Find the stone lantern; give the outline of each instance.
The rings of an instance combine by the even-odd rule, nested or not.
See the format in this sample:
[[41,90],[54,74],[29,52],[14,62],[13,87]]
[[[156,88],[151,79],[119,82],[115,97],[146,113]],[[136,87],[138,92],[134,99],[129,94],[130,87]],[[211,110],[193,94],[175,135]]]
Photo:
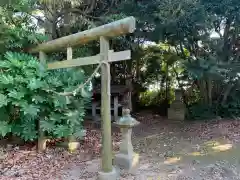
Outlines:
[[123,109],[123,115],[119,120],[119,121],[114,124],[121,129],[122,140],[120,144],[120,148],[119,153],[118,153],[115,155],[114,164],[121,168],[128,170],[130,172],[131,172],[137,168],[139,163],[139,155],[135,153],[133,149],[131,137],[132,133],[132,128],[140,124],[139,122],[132,117],[131,117],[129,109]]

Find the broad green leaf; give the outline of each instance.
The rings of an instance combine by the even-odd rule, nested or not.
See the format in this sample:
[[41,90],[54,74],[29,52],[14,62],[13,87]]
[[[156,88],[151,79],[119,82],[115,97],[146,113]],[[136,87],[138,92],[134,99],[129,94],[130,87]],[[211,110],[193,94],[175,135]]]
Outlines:
[[13,84],[14,82],[14,78],[10,75],[0,74],[0,83],[7,85],[9,84]]
[[21,125],[20,125],[22,129],[22,131],[20,135],[22,139],[27,140],[28,140],[32,141],[36,139],[37,137],[36,125],[35,118],[32,118],[34,117],[28,114],[27,115],[23,115],[19,116],[21,117]]
[[53,112],[53,114],[52,112],[49,118],[49,120],[56,122],[60,122],[63,118],[63,115],[60,113]]
[[10,68],[11,66],[10,62],[6,61],[0,61],[0,68]]
[[24,125],[23,130],[21,133],[21,138],[25,140],[26,141],[34,141],[37,137],[37,131],[36,131],[34,126],[28,127],[30,126],[25,126]]
[[17,59],[10,59],[11,65],[18,68],[22,68],[24,65],[25,64]]
[[62,84],[61,80],[54,76],[54,74],[50,74],[50,75],[47,79],[48,84],[51,86],[57,87],[62,86],[63,86],[63,82]]
[[73,118],[78,117],[78,111],[74,110],[76,111],[69,111],[66,113],[64,114],[69,118]]
[[45,97],[38,95],[36,95],[32,97],[32,101],[36,103],[42,103],[46,101]]
[[0,94],[0,108],[7,105],[9,101],[5,95],[4,94]]
[[75,128],[75,133],[72,135],[75,137],[81,139],[86,136],[86,130],[85,130],[81,128],[77,128],[76,130]]
[[53,121],[43,120],[41,120],[40,123],[40,128],[44,131],[51,132],[55,130],[55,126]]
[[47,70],[47,65],[46,64],[38,63],[36,70],[36,75],[40,77],[46,77],[48,75]]
[[10,117],[11,115],[9,113],[9,109],[7,107],[4,107],[0,108],[0,116],[2,121],[10,121],[8,120],[12,117]]
[[81,123],[79,115],[79,112],[77,110],[73,111],[69,111],[71,110],[67,111],[67,113],[65,113],[67,120],[67,124],[74,125],[72,126],[79,125]]
[[33,68],[38,68],[38,67],[40,63],[36,60],[38,59],[33,58],[32,60],[32,56],[30,62],[29,60],[27,66]]
[[56,95],[54,99],[54,106],[57,108],[62,108],[66,107],[67,103],[67,100],[65,96],[57,95]]
[[54,135],[55,135],[60,138],[61,137],[67,137],[71,135],[71,131],[69,127],[65,125],[66,126],[62,125],[57,125],[55,131],[54,130]]
[[35,78],[36,77],[35,70],[31,69],[30,69],[27,67],[26,67],[23,69],[24,73],[28,79]]
[[0,135],[4,137],[8,134],[7,133],[11,132],[11,125],[9,124],[5,121],[0,121]]
[[44,87],[44,85],[43,81],[42,81],[38,79],[31,79],[28,85],[28,87],[32,90],[34,90]]
[[22,112],[23,110],[24,114],[25,115],[29,115],[33,117],[35,117],[39,114],[37,113],[41,110],[36,106],[27,104],[28,105],[24,105],[21,109]]
[[9,97],[19,100],[23,98],[25,94],[25,93],[21,91],[11,90],[8,94]]
[[24,99],[19,100],[15,99],[17,100],[11,100],[11,103],[15,105],[15,106],[22,107],[26,107],[28,104],[28,102]]
[[13,124],[12,128],[12,132],[14,135],[21,136],[22,131],[23,133],[23,128],[21,124]]
[[8,51],[5,55],[5,58],[8,59],[11,64],[12,67],[16,67],[19,68],[23,67],[24,62],[20,60],[24,60],[22,59],[21,58],[21,57],[19,53],[9,52]]
[[15,81],[15,83],[27,83],[28,81],[29,80],[21,75],[16,75],[14,79]]

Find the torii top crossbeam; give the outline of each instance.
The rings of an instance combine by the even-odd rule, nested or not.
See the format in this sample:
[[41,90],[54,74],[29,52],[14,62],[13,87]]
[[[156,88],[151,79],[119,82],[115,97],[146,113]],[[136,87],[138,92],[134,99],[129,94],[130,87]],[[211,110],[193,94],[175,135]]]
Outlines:
[[78,45],[85,44],[89,42],[94,40],[98,40],[101,36],[106,37],[114,37],[130,33],[132,33],[135,31],[136,21],[134,17],[128,17],[123,19],[104,25],[88,30],[80,32],[67,36],[41,44],[36,47],[31,49],[30,52],[31,53],[44,52],[49,53],[47,52],[52,52],[67,48],[68,47],[73,47]]

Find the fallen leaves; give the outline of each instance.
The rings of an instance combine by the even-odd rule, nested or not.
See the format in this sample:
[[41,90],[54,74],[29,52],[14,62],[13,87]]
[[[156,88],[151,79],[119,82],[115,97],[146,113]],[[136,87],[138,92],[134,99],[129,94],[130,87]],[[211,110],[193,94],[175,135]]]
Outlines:
[[[75,164],[90,160],[99,157],[101,152],[101,133],[99,129],[95,129],[92,127],[87,127],[87,134],[85,138],[82,142],[78,150],[72,154],[68,152],[66,148],[54,147],[58,140],[54,143],[52,140],[50,143],[51,147],[49,147],[45,153],[37,154],[35,146],[31,147],[27,144],[24,146],[18,147],[13,147],[9,145],[8,148],[0,148],[0,180],[19,180],[17,179],[26,180],[36,179],[47,180],[54,180],[58,178],[61,179],[61,177],[58,177],[67,165]],[[113,147],[114,151],[118,151],[118,146],[120,139],[120,134],[114,131],[113,136],[114,143]]]
[[181,160],[181,157],[171,157],[173,158],[168,158],[163,162],[166,164],[172,164],[176,163]]
[[[138,114],[136,119],[141,122],[141,125],[133,129],[133,143],[136,151],[146,155],[151,160],[154,158],[164,159],[163,162],[168,161],[172,163],[178,162],[180,160],[174,156],[177,155],[174,151],[182,150],[183,153],[187,145],[183,144],[184,141],[192,145],[193,150],[191,155],[197,157],[202,155],[200,149],[203,143],[209,141],[215,138],[224,138],[233,143],[238,143],[240,139],[240,134],[239,129],[240,125],[240,121],[230,121],[218,120],[210,122],[182,123],[173,123],[151,114]],[[75,152],[71,154],[65,148],[55,147],[57,140],[50,142],[50,146],[45,153],[37,154],[34,146],[26,144],[20,147],[14,147],[10,145],[5,148],[0,148],[0,180],[40,180],[38,179],[45,180],[65,179],[62,176],[62,172],[68,167],[80,165],[85,169],[84,162],[101,156],[101,133],[100,128],[94,128],[93,126],[87,125],[86,137],[81,141],[79,149]],[[118,129],[114,130],[112,134],[113,140],[113,151],[118,151],[121,137]],[[212,146],[225,150],[231,148],[229,145],[225,146],[220,143],[213,143]],[[139,144],[142,138],[142,144]],[[200,163],[191,163],[195,165]],[[80,179],[84,177],[77,177]]]

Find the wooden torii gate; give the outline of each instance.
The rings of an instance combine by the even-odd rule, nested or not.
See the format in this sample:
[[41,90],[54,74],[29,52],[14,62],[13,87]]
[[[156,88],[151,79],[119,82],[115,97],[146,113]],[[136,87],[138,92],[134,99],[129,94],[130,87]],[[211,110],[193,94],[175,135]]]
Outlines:
[[[135,31],[136,22],[134,17],[130,17],[88,30],[67,36],[41,44],[34,48],[30,50],[30,53],[39,53],[39,57],[42,62],[46,61],[46,53],[57,51],[61,51],[63,49],[67,49],[67,60],[55,62],[48,64],[48,68],[49,70],[53,69],[66,68],[86,65],[97,64],[101,64],[101,107],[102,129],[102,172],[106,173],[110,173],[113,169],[112,164],[112,149],[111,126],[110,87],[110,68],[109,63],[114,61],[129,60],[131,57],[131,51],[129,50],[118,52],[114,52],[109,49],[109,38],[126,34],[131,33]],[[87,43],[94,40],[100,40],[100,54],[95,56],[80,58],[72,59],[72,48],[78,45]],[[38,141],[38,150],[44,150],[44,140],[41,136]]]

